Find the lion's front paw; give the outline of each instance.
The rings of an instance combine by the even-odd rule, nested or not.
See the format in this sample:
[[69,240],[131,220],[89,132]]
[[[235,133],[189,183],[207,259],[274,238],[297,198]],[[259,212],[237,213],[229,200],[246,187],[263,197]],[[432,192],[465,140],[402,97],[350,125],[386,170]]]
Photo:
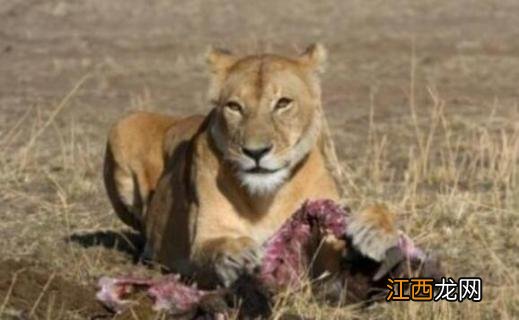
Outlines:
[[399,233],[396,227],[394,214],[384,205],[373,205],[357,213],[350,216],[347,233],[352,240],[353,246],[363,254],[371,258],[376,261],[381,262],[385,257],[387,251],[392,247],[396,246],[398,242]]
[[262,259],[263,253],[261,246],[255,245],[250,245],[237,252],[221,252],[215,262],[215,270],[220,282],[226,287],[228,287],[238,279],[241,274],[251,274],[255,272],[260,264]]

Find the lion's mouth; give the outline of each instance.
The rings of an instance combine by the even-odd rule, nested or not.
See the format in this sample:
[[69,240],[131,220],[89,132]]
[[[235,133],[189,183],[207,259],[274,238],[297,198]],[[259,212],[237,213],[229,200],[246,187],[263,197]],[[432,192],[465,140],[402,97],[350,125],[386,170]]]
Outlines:
[[244,170],[246,173],[255,174],[271,174],[276,172],[280,170],[278,169],[268,169],[263,167],[257,166],[250,169]]

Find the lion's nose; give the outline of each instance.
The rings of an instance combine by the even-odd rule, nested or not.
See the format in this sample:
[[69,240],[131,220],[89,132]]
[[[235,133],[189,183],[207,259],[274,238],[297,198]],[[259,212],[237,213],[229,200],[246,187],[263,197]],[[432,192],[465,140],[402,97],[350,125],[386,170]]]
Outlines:
[[269,146],[261,148],[250,148],[242,147],[242,152],[249,157],[253,159],[257,162],[258,162],[262,159],[261,158],[268,154],[272,149],[272,145]]

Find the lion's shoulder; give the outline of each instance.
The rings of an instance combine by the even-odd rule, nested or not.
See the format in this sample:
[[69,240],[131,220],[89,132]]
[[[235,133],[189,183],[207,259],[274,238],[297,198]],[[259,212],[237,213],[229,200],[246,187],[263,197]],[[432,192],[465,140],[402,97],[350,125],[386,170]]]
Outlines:
[[169,127],[164,136],[163,143],[163,148],[164,152],[167,157],[171,157],[175,150],[181,143],[186,143],[194,137],[196,133],[200,131],[203,125],[206,120],[206,116],[200,115],[193,115],[182,119],[178,121],[173,125]]

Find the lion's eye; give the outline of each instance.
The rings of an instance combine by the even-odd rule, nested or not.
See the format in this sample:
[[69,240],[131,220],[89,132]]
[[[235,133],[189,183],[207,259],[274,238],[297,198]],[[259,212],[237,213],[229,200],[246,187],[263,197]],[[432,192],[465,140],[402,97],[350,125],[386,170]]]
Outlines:
[[284,97],[282,97],[277,101],[275,106],[275,110],[279,110],[287,108],[289,106],[290,106],[293,101],[292,99]]
[[243,110],[242,106],[238,103],[234,101],[230,101],[226,103],[225,107],[232,111],[240,113],[242,113]]

